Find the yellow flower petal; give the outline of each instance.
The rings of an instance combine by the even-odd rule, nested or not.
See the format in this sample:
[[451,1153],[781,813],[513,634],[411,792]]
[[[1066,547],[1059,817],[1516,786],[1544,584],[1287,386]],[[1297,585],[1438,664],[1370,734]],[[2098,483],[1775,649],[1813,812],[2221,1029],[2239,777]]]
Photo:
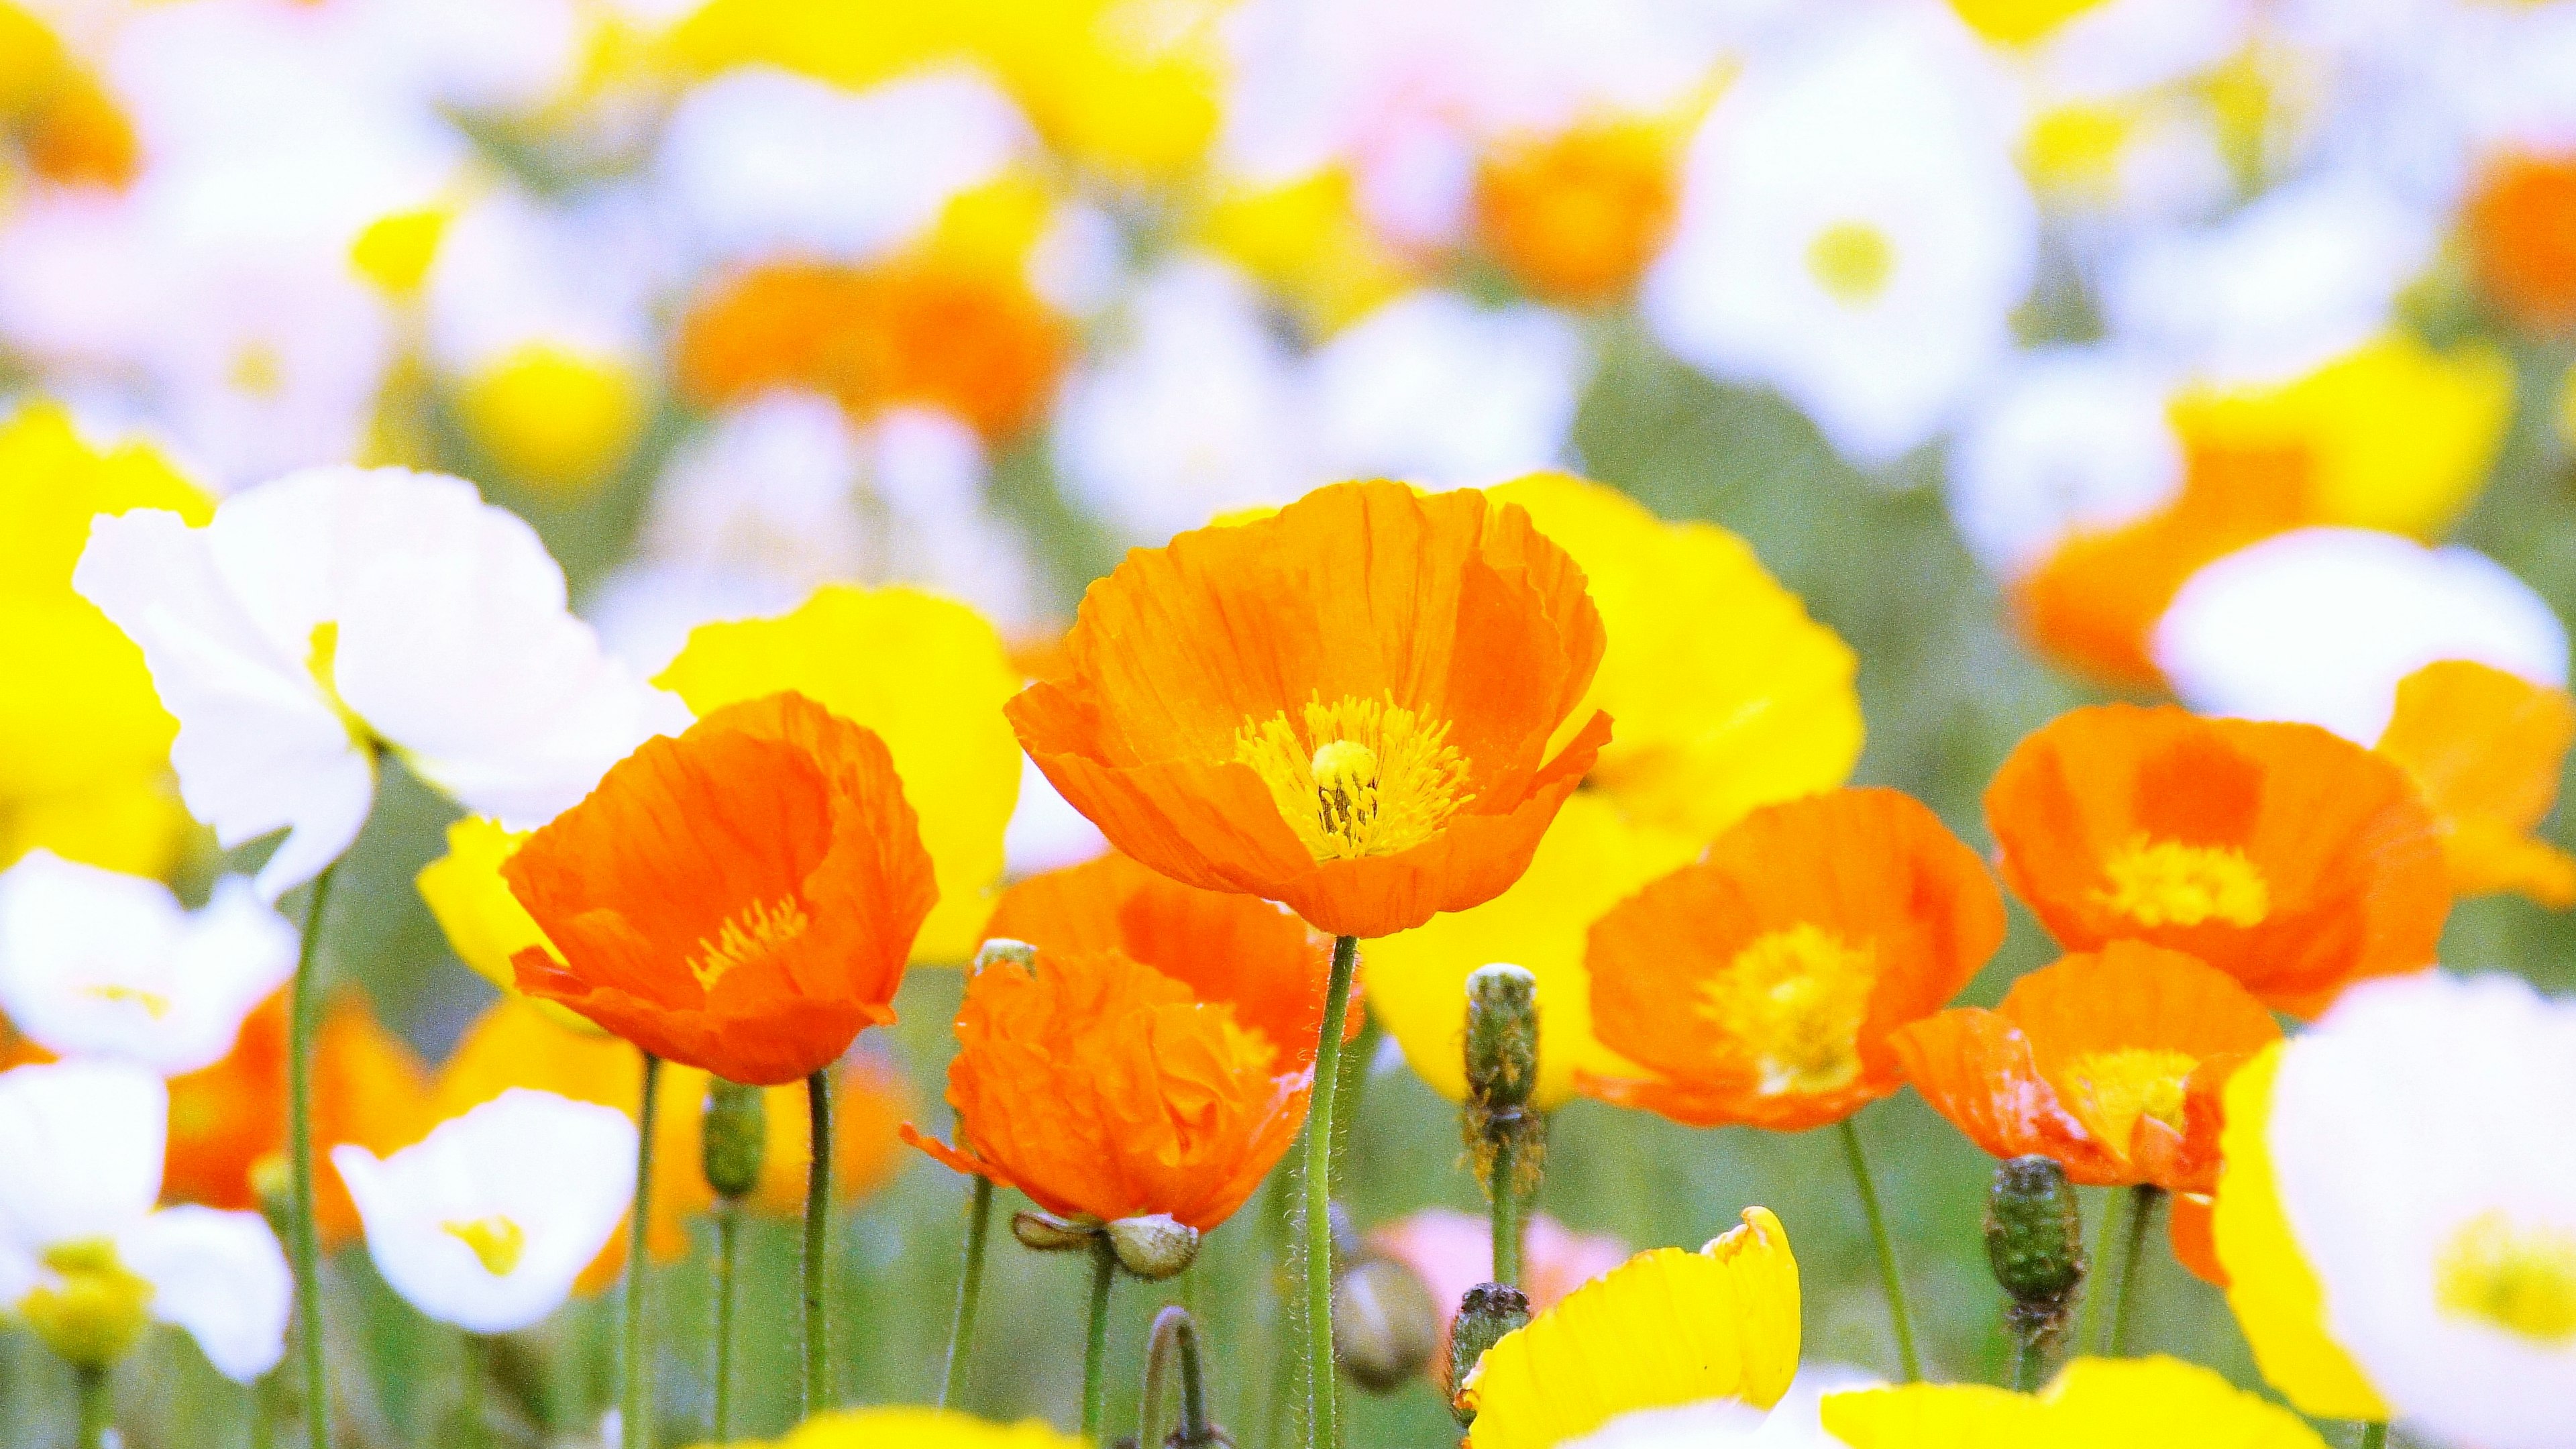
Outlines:
[[2213,1209],[2212,1233],[2216,1252],[2231,1281],[2226,1294],[2267,1381],[2304,1412],[2320,1417],[2385,1420],[2390,1411],[2355,1361],[2327,1336],[2323,1285],[2299,1249],[2281,1199],[2268,1144],[2271,1096],[2285,1044],[2273,1044],[2238,1071],[2227,1084],[2221,1149],[2225,1164]]
[[2391,332],[2284,386],[2192,395],[2175,402],[2172,420],[2188,443],[2239,450],[2297,449],[2309,458],[2310,503],[2320,523],[2383,529],[2431,541],[2446,530],[2476,497],[2500,454],[2514,409],[2512,364],[2498,348],[2475,342],[2438,352],[2409,333]]
[[912,589],[827,586],[789,615],[773,619],[701,626],[656,683],[677,692],[698,715],[730,703],[792,689],[880,735],[888,748],[934,865],[940,898],[913,948],[915,962],[959,964],[975,950],[1004,866],[1003,835],[1017,800],[1022,754],[1001,707],[1022,685],[994,628],[967,606]]
[[1766,1410],[1785,1393],[1796,1370],[1801,1341],[1799,1275],[1785,1232],[1768,1208],[1744,1209],[1742,1224],[1692,1254],[1675,1248],[1651,1250],[1587,1284],[1490,1348],[1463,1388],[1477,1414],[1467,1442],[1471,1449],[1543,1449],[1585,1435],[1627,1412],[1729,1398]]
[[1910,1385],[1829,1395],[1820,1409],[1825,1429],[1853,1449],[1982,1449],[1999,1444],[2022,1449],[2164,1449],[2181,1443],[2217,1449],[2323,1449],[2323,1440],[2295,1415],[2233,1386],[2211,1369],[2162,1356],[2129,1360],[2079,1359],[2071,1361],[2042,1395],[2027,1396],[1984,1385]]
[[1589,780],[1640,821],[1706,841],[1756,806],[1835,787],[1845,782],[1862,749],[1864,726],[1853,683],[1857,658],[1833,631],[1809,619],[1799,598],[1776,583],[1743,539],[1705,522],[1667,524],[1617,490],[1562,474],[1538,474],[1489,489],[1491,497],[1526,508],[1541,530],[1582,565],[1609,639],[1590,697],[1569,718],[1587,719],[1594,708],[1609,710],[1617,726]]
[[[534,919],[510,892],[499,869],[531,832],[511,832],[489,819],[468,816],[449,825],[446,854],[424,866],[414,884],[459,959],[506,993],[517,994],[514,958],[521,951],[535,946],[562,960]],[[554,1002],[533,1002],[547,1018],[584,1035],[601,1035],[600,1027]]]
[[647,404],[642,380],[620,359],[537,341],[513,349],[465,379],[456,399],[458,416],[468,434],[507,477],[559,501],[582,499],[603,485],[632,452],[646,422]]
[[1636,1076],[1641,1070],[1598,1042],[1593,1033],[1585,943],[1590,924],[1627,895],[1698,855],[1697,839],[1632,823],[1600,793],[1582,791],[1567,799],[1520,880],[1495,900],[1469,910],[1437,916],[1423,926],[1366,944],[1363,977],[1370,1010],[1401,1047],[1415,1072],[1453,1101],[1465,1095],[1462,1047],[1467,976],[1484,965],[1502,961],[1522,966],[1536,976],[1541,1034],[1536,1104],[1545,1111],[1571,1098],[1577,1070]]
[[1032,1419],[1004,1426],[954,1411],[920,1407],[881,1407],[824,1414],[806,1421],[777,1444],[777,1449],[1083,1449],[1083,1442]]
[[2100,5],[2104,0],[1952,0],[1953,7],[1967,25],[1989,40],[2004,44],[2023,45],[2041,39],[2069,20]]

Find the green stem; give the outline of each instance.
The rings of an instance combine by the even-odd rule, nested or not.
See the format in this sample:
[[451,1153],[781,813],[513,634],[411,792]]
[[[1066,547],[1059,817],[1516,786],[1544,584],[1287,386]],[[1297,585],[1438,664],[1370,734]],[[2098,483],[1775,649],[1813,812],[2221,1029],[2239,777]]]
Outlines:
[[1084,1368],[1081,1436],[1086,1443],[1101,1444],[1105,1425],[1107,1388],[1105,1369],[1108,1306],[1118,1264],[1112,1247],[1105,1235],[1095,1236],[1091,1250],[1094,1264],[1090,1293]]
[[1300,1374],[1305,1358],[1296,1345],[1289,1312],[1289,1286],[1294,1250],[1294,1174],[1283,1164],[1273,1171],[1265,1188],[1262,1214],[1267,1260],[1263,1353],[1269,1369],[1261,1421],[1260,1449],[1285,1449],[1292,1403],[1302,1398]]
[[730,1442],[731,1410],[731,1376],[734,1342],[734,1319],[737,1293],[736,1282],[742,1209],[739,1200],[727,1198],[719,1203],[716,1212],[717,1251],[715,1340],[712,1427],[714,1442],[720,1445]]
[[621,1438],[624,1449],[649,1449],[651,1438],[652,1397],[648,1380],[647,1305],[649,1271],[648,1240],[651,1215],[660,1059],[649,1052],[643,1054],[636,1184],[630,1218],[623,1323]]
[[306,919],[290,999],[288,1142],[290,1189],[289,1235],[297,1305],[297,1344],[303,1364],[309,1442],[313,1449],[330,1449],[330,1410],[320,1297],[320,1248],[317,1224],[312,1096],[321,997],[319,947],[327,900],[339,864],[335,861],[316,876],[309,889]]
[[1339,1449],[1332,1315],[1331,1165],[1344,1029],[1357,954],[1357,937],[1341,936],[1335,941],[1314,1073],[1313,1097],[1307,1126],[1304,1165],[1305,1254],[1304,1277],[1307,1342],[1308,1442],[1310,1449]]
[[492,1370],[492,1339],[482,1334],[469,1333],[465,1335],[457,1415],[462,1449],[485,1449],[491,1443],[484,1416],[484,1394],[486,1381]]
[[2124,1356],[2135,1296],[2134,1289],[2147,1234],[2164,1193],[2154,1185],[2141,1183],[2130,1191],[2131,1205],[2123,1258],[2110,1313],[2108,1353],[2113,1357]]
[[1921,1365],[1908,1314],[1901,1271],[1877,1191],[1853,1120],[1847,1116],[1838,1124],[1842,1144],[1870,1229],[1905,1382],[1919,1382],[1922,1378]]
[[275,1449],[276,1381],[273,1372],[259,1378],[249,1389],[250,1401],[250,1449]]
[[80,1449],[103,1449],[112,1430],[113,1400],[109,1370],[103,1366],[81,1365],[75,1369],[78,1395]]
[[939,1407],[952,1406],[962,1394],[984,1267],[994,1189],[991,1179],[978,1175],[975,1179],[963,1251],[963,1268],[954,1312]]
[[832,1134],[829,1068],[816,1071],[807,1078],[810,1124],[810,1165],[804,1229],[803,1294],[806,1365],[804,1413],[809,1417],[822,1411],[832,1400],[829,1332],[826,1305],[831,1208]]
[[2114,1191],[2108,1195],[2094,1248],[2086,1275],[2075,1331],[2070,1341],[2070,1353],[2080,1354],[2092,1351],[2101,1301],[2108,1295],[2112,1274],[2112,1256],[2123,1225],[2124,1212],[2130,1195]]
[[2386,1421],[2371,1421],[2363,1425],[2359,1441],[2360,1449],[2385,1449],[2390,1427]]
[[1494,1140],[1489,1193],[1493,1281],[1518,1288],[1521,1279],[1522,1233],[1515,1140],[1507,1131]]
[[2015,1343],[2012,1367],[2011,1387],[2017,1392],[2034,1393],[2039,1386],[2044,1365],[2040,1334],[2015,1330],[2012,1335]]

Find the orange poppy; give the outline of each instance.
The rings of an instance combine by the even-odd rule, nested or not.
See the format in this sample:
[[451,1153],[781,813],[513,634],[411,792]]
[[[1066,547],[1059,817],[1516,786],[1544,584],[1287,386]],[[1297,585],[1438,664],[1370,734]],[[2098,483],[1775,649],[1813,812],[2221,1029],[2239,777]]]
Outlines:
[[2518,325],[2544,333],[2576,327],[2576,154],[2508,156],[2490,167],[2465,208],[2473,267],[2486,294]]
[[[1331,941],[1270,902],[1183,885],[1115,852],[1086,863],[1030,877],[1005,892],[986,931],[987,938],[1017,939],[1049,952],[1117,951],[1189,987],[1200,1000],[1226,1002],[1240,1024],[1267,1037],[1290,1069],[1302,1069],[1316,1055],[1329,973]],[[1345,1039],[1358,1034],[1362,1017],[1352,1012]]]
[[2078,1183],[2102,1186],[2147,1183],[2174,1191],[2213,1191],[2218,1166],[2219,1092],[2238,1064],[2282,1034],[2270,1012],[2230,976],[2179,952],[2123,939],[2092,955],[2072,955],[2016,981],[1996,1010],[1954,1009],[1900,1028],[1889,1039],[1909,1079],[1934,1109],[1998,1159],[2036,1153],[2058,1161]]
[[2455,895],[2467,896],[2512,889],[2553,910],[2576,905],[2576,859],[2534,834],[2555,802],[2565,755],[2576,738],[2576,703],[2569,694],[2469,660],[2450,660],[2428,665],[2399,682],[2393,713],[2374,750],[2407,770],[2434,814]]
[[1007,707],[1023,745],[1060,792],[1130,856],[1191,886],[1282,901],[1318,929],[1337,935],[1379,937],[1494,898],[1521,875],[1547,826],[1609,737],[1605,713],[1569,728],[1603,651],[1604,633],[1579,569],[1514,506],[1496,506],[1472,489],[1425,496],[1397,483],[1333,484],[1265,519],[1185,533],[1163,549],[1139,550],[1087,592],[1067,644],[1072,677],[1034,684]]
[[502,867],[505,880],[563,958],[532,947],[513,959],[520,989],[561,1004],[656,1055],[754,1086],[792,1082],[834,1062],[867,1025],[888,1023],[912,942],[936,897],[931,863],[883,742],[800,695],[785,692],[713,711],[678,738],[656,737],[613,768],[588,798],[533,835]]
[[1497,145],[1478,167],[1474,202],[1479,233],[1497,262],[1527,289],[1550,301],[1582,305],[1612,301],[1632,286],[1668,240],[1678,217],[1681,186],[1678,128],[1636,118],[1586,122],[1557,135]]
[[2028,736],[1998,770],[1984,801],[2006,880],[2068,951],[2090,951],[2128,937],[2184,952],[2235,977],[2267,1007],[2313,1017],[2354,979],[2423,969],[2432,963],[2451,895],[2433,817],[2400,767],[2317,726],[2196,717],[2181,708],[2108,705],[2071,711]]
[[[283,1171],[286,1130],[288,994],[280,990],[246,1018],[232,1052],[216,1064],[171,1080],[164,1185],[165,1197],[231,1210],[258,1209],[262,1174]],[[361,992],[344,992],[327,1006],[315,1046],[316,1222],[326,1248],[357,1240],[363,1231],[353,1203],[326,1160],[331,1149],[346,1142],[384,1155],[417,1141],[433,1122],[428,1073],[410,1047],[376,1021]]]
[[1313,1065],[1294,1067],[1265,1033],[1243,1022],[1230,1002],[1202,999],[1191,986],[1115,950],[1041,951],[1033,968],[1003,959],[974,973],[955,1024],[961,1049],[949,1068],[947,1099],[957,1115],[956,1148],[904,1127],[904,1138],[950,1167],[1016,1188],[1055,1215],[1104,1221],[1163,1214],[1204,1232],[1240,1207],[1294,1141],[1306,1113]]
[[1845,789],[1756,809],[1718,839],[1703,858],[1651,884],[1593,924],[1586,944],[1595,1034],[1650,1075],[1630,1079],[1580,1072],[1579,1091],[1696,1126],[1741,1124],[1791,1131],[1836,1122],[1902,1084],[1888,1033],[1937,1010],[1970,980],[2003,941],[2006,923],[2002,897],[1977,857],[1922,804],[1893,789]]

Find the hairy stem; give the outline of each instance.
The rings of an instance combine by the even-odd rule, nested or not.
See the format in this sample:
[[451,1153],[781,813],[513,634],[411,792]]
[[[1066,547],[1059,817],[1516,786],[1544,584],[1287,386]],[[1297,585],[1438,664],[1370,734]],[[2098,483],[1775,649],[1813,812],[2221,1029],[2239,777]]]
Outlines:
[[1852,1119],[1846,1116],[1838,1126],[1842,1144],[1870,1230],[1902,1368],[1907,1383],[1921,1381],[1922,1370],[1906,1304],[1902,1274],[1893,1243],[1860,1139]]
[[1338,1449],[1338,1434],[1332,1312],[1331,1165],[1344,1030],[1357,953],[1357,938],[1343,935],[1334,946],[1314,1074],[1313,1096],[1307,1125],[1304,1164],[1305,1261],[1304,1270],[1309,1418],[1308,1449]]

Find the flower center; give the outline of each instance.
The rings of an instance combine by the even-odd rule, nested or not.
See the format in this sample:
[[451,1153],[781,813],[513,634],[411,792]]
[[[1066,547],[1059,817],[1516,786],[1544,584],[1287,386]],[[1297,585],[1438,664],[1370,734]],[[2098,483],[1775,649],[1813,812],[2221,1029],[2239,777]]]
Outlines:
[[811,923],[799,902],[790,896],[773,903],[756,903],[723,921],[713,941],[703,938],[698,942],[704,954],[689,962],[689,968],[704,992],[710,993],[724,976],[743,965],[770,956],[803,935]]
[[1849,1085],[1862,1071],[1857,1040],[1875,980],[1874,953],[1868,946],[1855,946],[1809,922],[1761,936],[1739,952],[1728,966],[1702,985],[1696,1012],[1746,1049],[1759,1068],[1762,1095],[1831,1091]]
[[149,1018],[157,1021],[167,1016],[174,1004],[167,995],[119,983],[94,983],[80,987],[80,993],[94,999],[114,1004],[138,1006]]
[[2173,1050],[2126,1048],[2080,1055],[2068,1066],[2065,1083],[2068,1109],[2104,1144],[2124,1156],[2129,1153],[2140,1118],[2149,1116],[2180,1132],[2185,1122],[2186,1082],[2198,1062],[2189,1054]]
[[1869,222],[1844,219],[1817,233],[1808,246],[1806,260],[1810,271],[1830,296],[1847,307],[1860,307],[1878,300],[1892,279],[1897,260],[1894,245],[1884,230]]
[[2152,840],[2142,833],[2104,863],[2108,886],[2095,892],[2095,898],[2143,926],[2195,926],[2213,920],[2240,927],[2257,925],[2267,917],[2270,904],[2267,884],[2257,867],[2237,848]]
[[2576,1235],[2556,1226],[2517,1226],[2500,1211],[2489,1211],[2469,1221],[2447,1243],[2436,1262],[2436,1302],[2450,1316],[2480,1320],[2551,1349],[2576,1341]]
[[121,1357],[145,1328],[154,1287],[121,1263],[111,1242],[101,1237],[54,1245],[42,1253],[43,1281],[17,1305],[19,1313],[49,1347],[68,1362],[85,1367],[103,1367]]
[[1290,724],[1285,710],[1264,722],[1247,722],[1236,733],[1234,759],[1259,773],[1287,823],[1317,861],[1393,855],[1431,839],[1473,796],[1464,789],[1470,766],[1446,741],[1448,723],[1427,724],[1412,711],[1395,705],[1390,694],[1374,701],[1349,697],[1329,706],[1314,698],[1302,709],[1302,730]]
[[496,1215],[468,1221],[442,1222],[441,1229],[467,1246],[484,1269],[494,1277],[505,1277],[518,1265],[525,1246],[525,1231],[511,1218]]

